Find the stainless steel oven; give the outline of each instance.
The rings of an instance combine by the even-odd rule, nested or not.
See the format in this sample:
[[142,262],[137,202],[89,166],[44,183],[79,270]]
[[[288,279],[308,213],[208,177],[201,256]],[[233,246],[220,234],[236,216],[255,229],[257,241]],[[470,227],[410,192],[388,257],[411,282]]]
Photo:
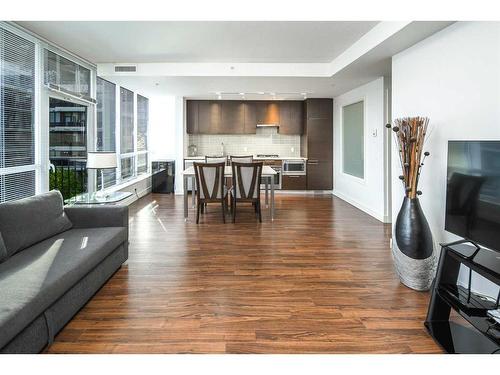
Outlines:
[[[278,174],[274,175],[273,181],[274,189],[281,189],[282,183],[282,164],[281,160],[274,160],[270,159],[272,160],[263,160],[263,164],[269,166],[277,172],[277,173]],[[261,186],[261,190],[265,189],[265,182],[263,178],[263,182]]]
[[306,160],[304,159],[287,159],[283,160],[283,167],[282,171],[283,175],[306,175]]

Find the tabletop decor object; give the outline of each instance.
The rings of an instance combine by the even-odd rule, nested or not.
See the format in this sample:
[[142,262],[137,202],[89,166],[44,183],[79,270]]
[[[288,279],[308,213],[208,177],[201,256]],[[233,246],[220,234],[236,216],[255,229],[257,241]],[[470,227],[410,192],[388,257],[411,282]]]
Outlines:
[[113,169],[117,168],[117,157],[115,152],[88,152],[87,157],[87,169],[96,169],[100,170],[101,174],[101,187],[100,191],[96,193],[96,197],[105,197],[104,188],[104,175],[103,171],[106,169]]
[[[432,235],[427,221],[420,205],[418,196],[422,194],[418,189],[418,184],[425,158],[431,154],[423,150],[428,128],[429,119],[425,117],[408,117],[395,119],[392,129],[397,144],[402,173],[399,178],[402,182],[405,194],[394,228],[392,252],[395,263],[395,267],[401,282],[408,287],[420,291],[429,290],[435,273],[436,265]],[[392,128],[389,123],[386,128]]]

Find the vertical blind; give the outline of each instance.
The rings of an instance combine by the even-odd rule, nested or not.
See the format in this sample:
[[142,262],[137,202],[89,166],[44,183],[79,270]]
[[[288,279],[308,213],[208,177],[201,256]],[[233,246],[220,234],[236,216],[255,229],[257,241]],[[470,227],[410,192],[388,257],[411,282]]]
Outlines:
[[35,194],[35,132],[34,128],[35,110],[35,44],[5,29],[0,27],[0,163],[0,202],[27,197]]
[[[116,151],[116,141],[115,137],[116,121],[115,112],[116,114],[116,85],[97,76],[96,86],[97,114],[97,119],[96,126],[97,130],[96,135],[96,151]],[[104,182],[101,179],[101,173],[97,174],[97,186],[99,190],[103,184],[105,188],[116,184],[116,171],[114,170],[104,170],[103,173]]]

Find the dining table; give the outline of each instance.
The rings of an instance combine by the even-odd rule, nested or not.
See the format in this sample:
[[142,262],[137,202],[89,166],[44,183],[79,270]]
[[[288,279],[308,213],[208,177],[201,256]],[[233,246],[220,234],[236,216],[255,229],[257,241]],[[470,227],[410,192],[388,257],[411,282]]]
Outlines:
[[[269,209],[271,221],[274,221],[274,178],[277,173],[274,169],[269,166],[263,166],[262,171],[262,181],[265,186],[265,206]],[[184,217],[187,222],[188,216],[188,207],[189,203],[188,194],[188,181],[191,177],[193,190],[192,195],[192,207],[195,207],[195,194],[196,184],[194,167],[190,166],[182,172],[183,178],[184,204]],[[232,166],[225,166],[224,177],[227,178],[232,178]]]

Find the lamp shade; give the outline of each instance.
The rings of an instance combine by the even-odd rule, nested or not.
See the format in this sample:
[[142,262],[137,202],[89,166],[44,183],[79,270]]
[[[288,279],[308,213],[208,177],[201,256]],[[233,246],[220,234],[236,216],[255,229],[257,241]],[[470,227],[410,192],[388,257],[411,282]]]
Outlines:
[[87,157],[87,169],[110,169],[117,168],[117,158],[116,153],[112,152],[88,152]]

